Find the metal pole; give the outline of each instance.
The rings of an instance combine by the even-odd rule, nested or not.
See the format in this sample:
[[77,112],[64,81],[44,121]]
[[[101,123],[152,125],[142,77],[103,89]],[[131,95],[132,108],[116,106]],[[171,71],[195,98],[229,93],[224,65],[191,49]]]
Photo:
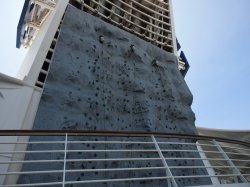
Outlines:
[[65,139],[65,143],[64,156],[64,160],[63,175],[63,180],[62,187],[65,187],[65,181],[66,167],[67,152],[67,134],[66,132]]
[[178,187],[178,186],[174,178],[168,165],[165,159],[159,146],[154,136],[155,135],[151,135],[151,137],[154,143],[160,157],[164,166],[166,169],[166,175],[171,177],[171,181],[168,179],[167,178],[168,183],[168,187]]
[[[209,176],[214,176],[216,175],[214,170],[206,156],[205,153],[204,153],[202,148],[198,142],[198,140],[196,143],[197,149],[199,152],[200,156],[202,159],[204,166],[205,166]],[[218,179],[218,177],[211,177],[212,184],[215,185],[219,185],[220,183]]]

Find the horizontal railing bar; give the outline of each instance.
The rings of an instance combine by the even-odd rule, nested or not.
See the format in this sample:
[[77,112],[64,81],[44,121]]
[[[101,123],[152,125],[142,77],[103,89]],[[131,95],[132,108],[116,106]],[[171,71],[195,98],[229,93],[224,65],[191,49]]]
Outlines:
[[243,148],[231,146],[219,145],[223,148],[226,148],[235,149],[247,151],[250,151],[250,149]]
[[67,150],[67,153],[81,152],[83,153],[87,152],[85,153],[92,152],[157,152],[157,150],[151,149],[125,149],[127,150],[123,149],[124,150],[120,149],[122,150],[118,149],[117,150],[115,149],[109,149],[105,150]]
[[40,142],[36,141],[32,141],[28,142],[0,142],[0,146],[2,143],[3,145],[6,144],[62,144],[66,143],[63,141],[38,141]]
[[[81,169],[69,170],[65,170],[65,172],[69,173],[70,172],[93,172],[100,171],[98,172],[105,171],[128,171],[133,170],[152,170],[161,169],[165,169],[165,167],[139,167],[137,168],[109,168],[101,169],[103,168],[97,169]],[[48,170],[44,171],[31,171],[13,172],[0,172],[0,175],[12,175],[29,174],[40,174],[55,173],[59,173],[63,172],[63,170]],[[213,168],[234,168],[234,166],[169,166],[170,169],[196,169]],[[237,168],[244,169],[250,169],[250,167],[238,166],[237,167]]]
[[144,180],[142,181],[149,180],[159,180],[172,178],[168,176],[164,176],[162,177],[152,177],[136,178],[128,178],[112,179],[108,179],[96,180],[92,180],[76,181],[66,181],[65,184],[77,184],[92,183],[108,182],[120,182],[129,181],[133,181]]
[[62,170],[47,170],[43,171],[28,171],[14,172],[0,172],[0,175],[19,175],[26,174],[24,175],[33,174],[42,174],[57,173],[61,173],[64,171]]
[[[158,144],[169,144],[169,145],[173,144],[174,146],[174,144],[181,145],[192,145],[197,146],[197,144],[196,143],[192,143],[178,142],[158,142]],[[215,147],[215,145],[205,144],[198,144],[204,146],[208,146]]]
[[[90,162],[108,161],[123,161],[140,160],[161,160],[161,158],[115,158],[107,159],[103,158],[105,159],[67,159],[66,162],[87,162],[92,161]],[[62,162],[65,160],[25,160],[23,161],[0,161],[0,164],[10,164],[27,163],[43,163],[58,162]],[[184,158],[186,157],[180,158],[175,158],[165,157],[166,160],[202,160],[219,161],[226,161],[225,159],[207,158]],[[249,162],[250,160],[232,159],[229,160],[240,162]]]
[[[162,177],[152,177],[136,178],[132,178],[114,179],[109,179],[97,180],[93,180],[75,181],[65,181],[64,185],[65,184],[80,184],[93,183],[110,182],[119,182],[130,181],[147,180],[158,180],[167,179],[171,177],[164,176]],[[40,186],[55,185],[62,184],[62,182],[52,182],[50,183],[38,183],[26,184],[4,185],[1,187],[14,187],[12,186],[18,187],[35,186]]]
[[222,174],[220,175],[194,175],[180,176],[172,176],[175,178],[204,178],[219,177],[227,177],[242,176],[250,176],[250,174]]
[[229,168],[227,167],[231,168],[231,166],[216,166],[218,167],[210,166],[169,166],[170,169],[194,169],[198,168],[196,169],[205,168],[221,168],[219,167],[225,168]]
[[[68,153],[73,152],[157,152],[157,150],[153,149],[106,149],[104,150],[67,150]],[[221,152],[217,151],[206,151],[190,150],[183,150],[167,149],[161,149],[162,152],[192,152],[199,153],[197,152],[208,153],[214,153],[221,154]]]
[[[97,172],[114,171],[126,171],[143,170],[150,170],[165,169],[165,167],[140,167],[138,168],[116,168],[98,169],[79,169],[69,170],[65,170],[66,173],[83,172]],[[16,172],[0,172],[0,175],[13,175],[30,174],[40,174],[57,173],[61,173],[64,171],[62,170],[50,170],[46,171],[34,171]]]
[[[150,142],[134,141],[68,141],[68,144],[111,144],[109,143],[116,144],[154,144],[154,142]],[[66,142],[62,141],[31,141],[29,142],[0,142],[0,146],[2,144],[63,144]],[[182,143],[176,142],[158,142],[158,144],[176,145],[191,145],[196,146],[196,143],[188,143],[180,142]],[[202,146],[207,146],[216,147],[215,145],[205,144],[198,144]]]
[[[87,152],[85,153],[94,152],[157,152],[157,150],[153,149],[113,149],[97,150],[99,149],[94,150],[88,149],[83,150],[85,149],[80,149],[78,150],[67,150],[67,153],[73,153],[80,152],[82,153]],[[37,153],[64,153],[64,150],[41,150],[39,151],[0,151],[0,154],[19,154],[28,153],[32,154]],[[189,150],[183,150],[167,149],[163,149],[160,151],[165,152],[194,152],[196,153],[200,152],[209,153],[213,153],[222,154],[218,151],[207,151]]]
[[[216,145],[208,144],[203,144],[199,143],[200,146],[205,146],[212,147],[216,147]],[[196,143],[195,145],[197,145]]]
[[0,154],[20,154],[27,153],[31,154],[36,153],[64,153],[64,150],[42,150],[40,151],[0,151]]
[[[65,170],[66,173],[83,172],[97,172],[114,171],[123,171],[146,170],[150,170],[165,169],[165,167],[141,167],[139,168],[116,168],[98,169],[79,169],[69,170]],[[62,170],[49,170],[47,171],[34,171],[16,172],[4,172],[0,173],[0,175],[13,175],[30,174],[39,174],[56,173],[61,173],[64,171]]]
[[[108,161],[129,161],[133,160],[131,161],[140,160],[161,160],[161,158],[119,158],[107,159],[103,158],[105,159],[67,159],[66,162],[91,162]],[[60,162],[64,162],[64,160],[25,160],[23,161],[0,161],[0,164],[5,164],[9,163],[9,164],[13,163],[11,164],[26,163],[43,163]]]
[[[128,178],[110,179],[92,180],[74,181],[66,181],[65,184],[82,184],[97,183],[101,183],[106,182],[104,183],[111,182],[118,182],[131,181],[135,181],[144,180],[142,181],[149,180],[160,180],[172,178],[169,176],[163,176],[161,177],[152,177],[134,178]],[[226,174],[222,175],[204,175],[178,176],[172,176],[177,179],[190,178],[203,178],[220,177],[228,177],[241,176],[239,175],[245,176],[249,176],[250,174]],[[16,186],[17,187],[34,186],[38,186],[55,185],[62,184],[62,182],[53,182],[49,183],[41,183],[23,184],[19,184],[13,185]],[[3,185],[3,187],[14,187],[11,185]]]
[[[97,169],[79,169],[69,170],[65,170],[66,173],[83,172],[96,172],[115,171],[128,171],[149,170],[166,169],[165,167],[140,167],[136,168],[109,168],[101,169],[103,168]],[[0,172],[0,175],[19,175],[26,174],[24,175],[31,174],[42,174],[57,173],[61,173],[64,171],[62,170],[48,170],[44,171],[30,171],[12,172]],[[232,166],[169,166],[170,169],[196,169],[213,168],[235,168]],[[249,169],[250,167],[236,167],[238,168]]]
[[[169,166],[170,169],[193,169],[197,168],[198,169],[213,168],[234,168],[234,166]],[[250,167],[241,166],[237,166],[237,168],[244,169],[250,169]]]
[[222,154],[218,151],[205,151],[191,150],[182,150],[168,149],[161,149],[162,152],[191,152],[200,153],[198,152],[203,153],[215,153]]
[[[68,144],[103,144],[107,143],[118,144],[154,144],[154,142],[150,142],[134,141],[68,141]],[[62,141],[32,141],[28,142],[0,142],[0,144],[63,144],[66,142]],[[197,145],[194,143],[188,143],[170,142],[157,142],[160,144],[172,144],[189,145]],[[210,145],[213,146],[215,145]],[[200,145],[202,145],[201,143]]]
[[250,154],[239,153],[229,152],[225,152],[226,154],[237,155],[246,156],[250,157]]
[[[170,169],[184,169],[188,168],[186,169],[202,168],[234,168],[234,166],[169,166]],[[237,168],[244,169],[250,169],[250,167],[238,166],[237,167]]]
[[[123,141],[69,141],[68,144],[152,144],[153,146],[153,142],[137,142],[127,141],[129,142]],[[1,142],[0,145],[3,144],[64,144],[64,141],[48,141],[42,142],[44,141],[39,142],[35,141],[37,142]],[[166,149],[162,149],[162,151],[167,151],[184,152],[196,152],[213,153],[217,153],[219,154],[221,152],[215,151],[208,151],[188,150],[184,150]],[[165,144],[172,145],[170,144],[187,145],[191,145],[196,146],[196,144],[186,143],[168,142],[159,142],[159,144]],[[229,154],[242,155],[242,153],[237,153],[225,152]],[[211,145],[214,146],[216,145]],[[200,145],[202,145],[201,143]],[[82,149],[81,151],[83,151]],[[248,156],[247,154],[246,156]]]
[[115,131],[102,131],[80,130],[0,130],[0,136],[65,136],[66,132],[69,136],[77,136],[81,135],[90,136],[96,135],[94,136],[111,136],[115,137],[119,136],[120,137],[124,136],[133,137],[149,137],[152,135],[154,135],[158,137],[171,138],[179,138],[197,140],[208,140],[215,139],[218,141],[229,143],[238,144],[250,147],[250,143],[237,140],[224,138],[208,136],[199,135],[191,134],[183,134],[171,133],[149,132],[137,132]]
[[0,164],[22,164],[37,163],[51,163],[56,162],[54,163],[59,162],[63,162],[63,160],[17,160],[15,161],[0,161]]
[[[167,160],[204,160],[219,161],[228,161],[226,159],[222,159],[210,158],[164,158]],[[236,159],[229,159],[232,161],[247,162],[249,162],[250,160],[246,160]]]
[[97,172],[113,171],[126,171],[141,170],[150,170],[163,169],[167,169],[164,167],[139,167],[137,168],[116,168],[100,169],[89,169],[73,170],[66,170],[66,172],[94,172],[99,171]]

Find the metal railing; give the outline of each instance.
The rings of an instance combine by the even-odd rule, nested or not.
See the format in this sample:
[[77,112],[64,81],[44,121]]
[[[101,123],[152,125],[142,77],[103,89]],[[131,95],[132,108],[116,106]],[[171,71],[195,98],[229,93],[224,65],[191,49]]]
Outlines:
[[150,186],[163,184],[174,187],[181,186],[195,186],[229,184],[249,184],[250,180],[250,143],[233,140],[204,136],[181,134],[151,133],[132,132],[89,131],[25,130],[2,130],[0,133],[0,174],[1,186],[9,187],[10,186],[55,186],[82,185],[90,186],[97,183],[100,185],[115,183],[121,183],[126,186],[132,183],[132,186],[138,186],[137,183],[144,186]]
[[174,52],[173,47],[173,41],[175,37],[173,37],[172,29],[172,25],[170,15],[170,7],[168,0],[162,1],[158,1],[144,0],[140,2],[136,0],[118,0],[114,1],[110,0],[91,0],[87,1],[81,0],[70,0],[69,2],[74,6],[84,11],[88,12],[101,18],[127,31],[137,35],[145,40],[153,43],[167,51]]

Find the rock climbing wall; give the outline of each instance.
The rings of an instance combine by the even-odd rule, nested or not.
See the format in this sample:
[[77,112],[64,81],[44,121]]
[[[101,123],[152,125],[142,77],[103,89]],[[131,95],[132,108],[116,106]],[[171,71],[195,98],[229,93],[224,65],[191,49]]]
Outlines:
[[164,132],[187,133],[197,133],[194,124],[195,117],[190,106],[192,102],[192,95],[177,67],[177,62],[175,56],[139,38],[88,14],[70,6],[65,16],[61,31],[54,54],[41,101],[37,114],[34,126],[35,129],[71,129],[104,130],[147,131]]
[[[194,125],[195,117],[191,109],[192,95],[177,67],[177,61],[174,55],[163,50],[131,34],[73,7],[69,5],[65,15],[60,33],[39,107],[37,113],[33,129],[57,129],[130,131],[183,133],[196,134],[196,129]],[[108,178],[151,177],[166,175],[165,170],[159,170],[140,172],[107,172],[71,173],[66,175],[66,180],[84,180]],[[68,163],[67,169],[85,169],[102,168],[163,166],[161,161],[140,162],[130,161],[131,162],[102,163]],[[157,153],[134,153],[88,153],[80,156],[84,158],[101,158],[124,157],[128,158],[139,157],[158,157]],[[167,180],[124,182],[93,184],[87,186],[167,186]],[[47,174],[31,177],[23,175],[18,181],[42,182],[46,179],[57,181],[63,180],[61,174]],[[125,149],[120,145],[98,145],[91,147],[87,145],[72,145],[67,149]],[[181,179],[177,181],[180,186],[203,184],[210,184],[207,179]],[[171,171],[177,175],[207,174],[204,170],[197,169]],[[170,160],[168,165],[202,165],[200,161]],[[165,153],[165,156],[185,156],[200,157],[196,154]],[[56,156],[51,153],[40,157],[51,159],[63,159],[63,154]],[[35,164],[23,165],[23,170],[34,168],[39,168]],[[56,139],[47,137],[35,137],[30,141]],[[79,158],[79,153],[72,153],[67,155],[69,159]],[[71,140],[92,140],[92,138],[77,137],[71,137]],[[95,137],[93,140],[116,140],[111,137],[105,138]],[[31,150],[43,149],[41,145],[27,147]],[[42,169],[51,168],[50,164],[39,165]],[[27,153],[26,160],[34,159],[33,155]],[[150,149],[153,145],[139,145],[146,149]],[[56,168],[62,168],[62,162],[52,166]],[[148,138],[134,138],[133,140],[144,141]],[[138,148],[138,145],[134,145],[129,148]],[[133,139],[124,137],[124,141]],[[46,149],[55,149],[52,145]],[[56,149],[64,149],[62,145]],[[192,149],[187,145],[184,149]]]

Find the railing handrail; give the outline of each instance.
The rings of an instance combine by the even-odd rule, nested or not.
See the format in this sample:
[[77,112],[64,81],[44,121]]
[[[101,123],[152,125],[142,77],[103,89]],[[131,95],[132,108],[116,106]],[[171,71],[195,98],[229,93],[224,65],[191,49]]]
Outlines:
[[250,147],[250,142],[246,142],[238,140],[226,138],[209,136],[193,134],[177,133],[173,133],[151,132],[144,132],[136,131],[138,132],[124,131],[107,131],[85,130],[34,130],[27,129],[15,130],[9,130],[5,129],[7,130],[0,130],[0,136],[31,136],[29,135],[36,136],[65,136],[66,133],[70,136],[77,136],[82,135],[87,136],[91,136],[95,135],[100,136],[126,136],[135,137],[144,136],[148,136],[150,137],[152,135],[165,137],[172,138],[176,138],[202,140],[212,140],[214,139],[220,141],[220,142],[237,144],[245,146]]
[[[0,130],[0,135],[4,141],[0,143],[3,148],[0,152],[0,165],[8,165],[8,169],[1,170],[0,177],[2,177],[4,186],[45,186],[59,184],[63,186],[70,184],[84,184],[108,182],[142,181],[149,180],[166,180],[167,184],[178,187],[178,180],[200,180],[200,178],[210,178],[213,184],[223,184],[225,180],[231,184],[237,184],[241,182],[245,184],[249,184],[250,176],[247,165],[250,161],[249,152],[250,143],[241,141],[224,138],[191,134],[187,134],[152,132],[103,131],[83,130],[39,130],[24,129],[20,130]],[[34,183],[28,184],[22,180],[20,184],[16,184],[19,176],[26,175],[31,178],[34,174],[38,175],[51,176],[53,180],[43,181],[39,179],[34,179]],[[247,150],[246,157],[238,157],[227,155],[235,151],[222,150],[224,145],[230,148]],[[95,174],[96,178],[82,178],[75,180],[65,176],[73,176],[78,175],[85,176],[86,171],[91,174]],[[8,144],[15,145],[13,150],[5,150]],[[111,172],[117,176],[110,175],[98,174],[100,172]],[[204,174],[199,173],[197,169],[209,172]],[[130,172],[129,176],[122,174],[125,170]],[[202,146],[213,146],[208,149],[203,150]],[[27,170],[20,169],[22,165],[27,166]],[[33,136],[41,136],[41,140],[40,137],[29,140]],[[59,179],[56,177],[59,174],[64,177]],[[7,136],[12,136],[17,138],[7,138]],[[185,160],[186,164],[179,164]],[[76,136],[73,138],[68,138],[68,136]],[[248,146],[243,149],[241,145]],[[114,167],[113,162],[118,164]],[[196,150],[193,146],[198,146]],[[134,176],[135,172],[139,175]],[[235,144],[233,147],[229,144]],[[52,136],[57,137],[51,139]],[[242,153],[236,151],[237,154]],[[40,165],[43,169],[39,169]],[[120,146],[121,141],[123,145]],[[155,164],[161,162],[162,164]],[[25,158],[26,154],[28,159]]]

